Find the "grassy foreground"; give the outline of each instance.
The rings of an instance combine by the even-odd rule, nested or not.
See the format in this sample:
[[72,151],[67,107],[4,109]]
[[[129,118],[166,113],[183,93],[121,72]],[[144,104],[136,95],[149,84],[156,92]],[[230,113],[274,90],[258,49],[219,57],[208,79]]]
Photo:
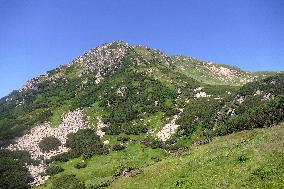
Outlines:
[[155,164],[149,166],[144,169],[142,173],[133,177],[122,177],[114,181],[109,188],[121,189],[130,188],[159,188],[163,189],[168,188],[229,188],[284,188],[284,124],[270,128],[258,129],[236,133],[223,137],[218,137],[208,144],[200,146],[194,147],[185,155],[177,157],[169,157]]

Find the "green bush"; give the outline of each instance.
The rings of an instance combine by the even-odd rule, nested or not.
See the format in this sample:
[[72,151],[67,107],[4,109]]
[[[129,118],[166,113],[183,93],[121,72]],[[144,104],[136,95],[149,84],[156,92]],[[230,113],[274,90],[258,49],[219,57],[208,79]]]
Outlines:
[[72,150],[69,151],[61,154],[59,154],[57,155],[52,157],[48,160],[46,160],[46,162],[47,164],[55,161],[63,162],[67,162],[70,159],[74,158],[79,157],[80,154],[77,153]]
[[23,151],[12,151],[1,149],[0,150],[0,188],[7,189],[19,188],[23,188],[24,189],[29,188],[28,183],[32,181],[33,179],[29,172],[27,168],[25,168],[25,164],[26,162],[29,164],[34,163],[34,161],[30,159],[30,155],[27,152]]
[[246,155],[242,154],[238,157],[238,161],[242,163],[243,162],[247,161],[249,159]]
[[44,152],[48,152],[53,150],[57,150],[61,144],[61,141],[58,139],[52,136],[48,137],[46,137],[42,139],[39,143],[39,145],[40,149]]
[[49,166],[46,170],[46,174],[52,176],[64,171],[64,169],[60,166],[56,165],[53,165]]
[[71,150],[71,151],[78,156],[82,154],[85,159],[92,157],[94,155],[106,154],[108,153],[108,149],[104,147],[103,143],[101,142],[99,137],[97,136],[95,131],[90,129],[81,129],[76,133],[72,133],[67,136],[68,138],[66,142],[66,146],[72,149]]
[[120,151],[125,149],[126,147],[120,144],[114,144],[112,148],[113,151]]
[[138,135],[142,133],[147,133],[148,129],[145,125],[141,124],[135,124],[137,125],[130,124],[128,125],[127,126],[123,128],[124,133],[128,134],[129,135]]
[[74,168],[78,169],[85,168],[87,165],[88,164],[84,161],[83,161],[76,163],[74,166]]
[[63,176],[55,177],[52,183],[52,189],[83,189],[85,188],[84,183],[78,180],[75,176],[76,175],[61,175]]
[[121,136],[117,138],[117,141],[125,143],[126,142],[130,140],[130,137],[128,136]]
[[148,136],[149,137],[145,137],[141,142],[143,144],[148,147],[151,147],[152,149],[161,148],[163,146],[161,141]]
[[272,126],[277,124],[284,120],[284,96],[278,96],[273,99],[265,102],[264,102],[258,106],[250,106],[246,108],[246,111],[237,115],[233,116],[226,117],[218,122],[218,127],[217,127],[215,132],[219,135],[226,135],[235,132],[247,129],[260,128],[267,126]]

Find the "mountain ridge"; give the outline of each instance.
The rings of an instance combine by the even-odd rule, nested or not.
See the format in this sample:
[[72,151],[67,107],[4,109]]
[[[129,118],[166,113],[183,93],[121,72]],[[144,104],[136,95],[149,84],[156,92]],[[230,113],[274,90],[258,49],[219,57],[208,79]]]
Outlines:
[[[169,59],[182,59],[188,61],[194,61],[202,64],[215,65],[222,68],[219,70],[213,67],[212,71],[216,70],[221,72],[221,74],[226,76],[227,72],[231,72],[225,68],[246,73],[255,73],[254,77],[255,76],[259,77],[261,75],[263,79],[263,77],[273,75],[280,72],[278,71],[259,71],[253,72],[241,70],[241,68],[234,66],[223,64],[217,64],[210,61],[201,61],[195,58],[189,56],[183,55],[173,55],[169,56],[157,49],[153,49],[145,46],[139,45],[130,45],[126,42],[121,40],[116,41],[102,44],[95,48],[91,48],[91,49],[83,53],[83,55],[78,56],[68,63],[61,65],[54,69],[48,71],[38,76],[27,81],[19,90],[21,92],[26,89],[33,88],[33,84],[42,81],[53,81],[64,76],[61,74],[55,75],[51,78],[47,77],[53,72],[62,69],[70,67],[77,64],[82,65],[81,68],[82,69],[78,76],[82,75],[86,72],[87,68],[91,71],[95,71],[94,64],[88,68],[83,66],[85,64],[92,64],[98,60],[92,59],[90,55],[100,56],[98,54],[105,50],[109,47],[117,45],[124,48],[118,48],[123,51],[127,50],[139,47],[152,50],[160,53],[164,56]],[[122,52],[122,54],[117,56],[122,56],[126,52]],[[245,85],[245,82],[241,83]],[[99,59],[99,64],[101,61]]]

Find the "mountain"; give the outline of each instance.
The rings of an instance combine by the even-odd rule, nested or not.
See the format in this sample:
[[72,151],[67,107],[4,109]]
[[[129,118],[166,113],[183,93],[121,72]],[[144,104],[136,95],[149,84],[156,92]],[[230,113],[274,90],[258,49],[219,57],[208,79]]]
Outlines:
[[[169,56],[159,50],[141,46],[130,45],[122,41],[110,42],[88,51],[67,64],[59,67],[29,81],[20,89],[13,92],[0,100],[0,116],[1,174],[0,188],[27,188],[31,186],[41,188],[94,188],[111,187],[127,176],[134,178],[149,167],[160,165],[159,161],[177,156],[184,156],[193,146],[208,145],[217,137],[244,130],[274,126],[280,124],[284,119],[284,74],[280,72],[248,72],[232,66],[215,64],[211,62],[201,61],[191,57],[179,56]],[[129,189],[134,187],[130,184],[125,184]],[[146,185],[137,188],[150,188]],[[124,188],[122,184],[116,188]],[[163,188],[162,184],[156,187]]]

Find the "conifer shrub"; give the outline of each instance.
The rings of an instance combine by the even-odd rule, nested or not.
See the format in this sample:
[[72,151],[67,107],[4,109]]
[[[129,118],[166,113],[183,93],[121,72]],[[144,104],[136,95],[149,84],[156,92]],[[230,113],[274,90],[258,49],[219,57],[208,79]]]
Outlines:
[[46,170],[46,174],[52,176],[64,171],[64,170],[61,166],[55,165],[50,165]]
[[118,144],[114,144],[112,148],[113,151],[120,151],[125,149],[126,147],[124,145]]
[[84,183],[78,180],[75,175],[62,175],[58,177],[55,177],[52,183],[52,185],[51,189],[83,189],[85,188]]
[[130,137],[128,136],[121,136],[117,138],[117,141],[125,143],[126,142],[130,140]]
[[61,144],[61,141],[55,137],[51,136],[50,137],[46,137],[42,139],[39,143],[39,145],[40,149],[44,152],[48,152],[53,150],[57,150]]
[[33,179],[27,168],[25,166],[26,163],[35,165],[38,163],[33,161],[30,157],[29,153],[24,151],[12,151],[4,149],[0,149],[0,188],[6,189],[19,188],[27,189],[29,187],[28,183],[32,181],[33,181]]
[[100,140],[95,131],[91,129],[82,129],[75,133],[71,133],[67,136],[68,138],[66,142],[66,146],[70,148],[71,148],[72,153],[74,153],[76,157],[77,156],[83,155],[83,156],[86,160],[94,155],[108,154],[108,150],[103,144]]
[[79,169],[85,168],[87,165],[88,164],[84,161],[81,161],[77,163],[74,165],[74,168]]

